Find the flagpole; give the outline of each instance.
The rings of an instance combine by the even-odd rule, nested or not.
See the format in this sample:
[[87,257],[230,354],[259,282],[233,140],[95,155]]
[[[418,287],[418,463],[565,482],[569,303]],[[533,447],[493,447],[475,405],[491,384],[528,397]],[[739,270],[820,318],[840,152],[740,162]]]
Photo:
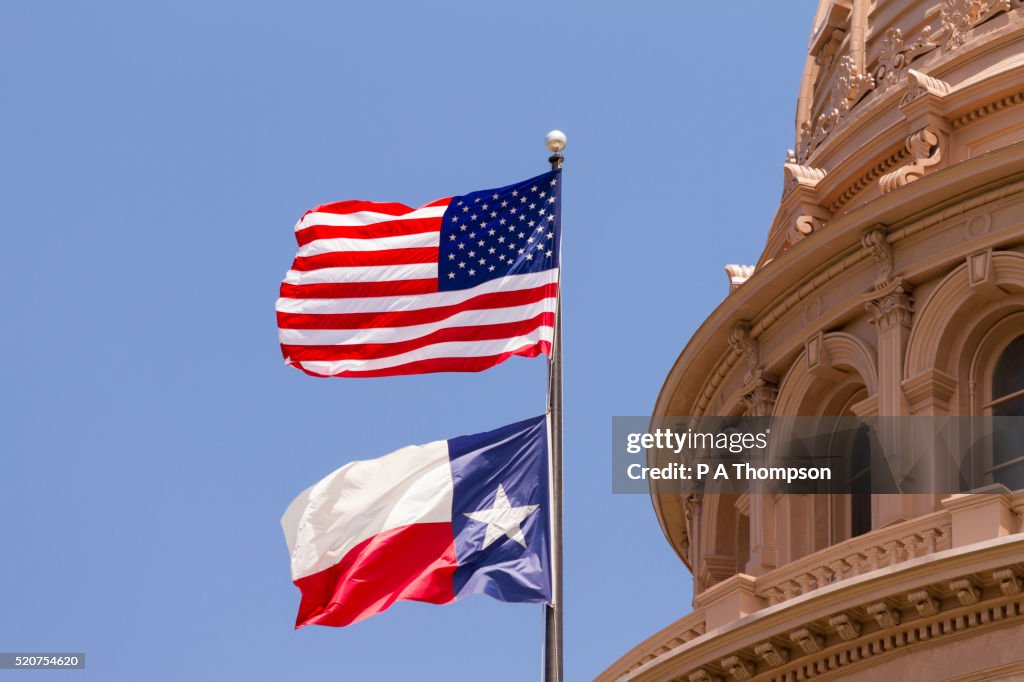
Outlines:
[[[563,468],[562,435],[563,408],[562,403],[562,348],[561,253],[559,253],[559,283],[553,340],[548,371],[547,409],[550,426],[552,553],[551,559],[552,603],[545,606],[544,682],[563,682],[563,602],[562,593],[563,573],[562,569],[563,551]],[[545,142],[552,154],[549,158],[552,170],[562,169],[564,159],[561,153],[566,143],[566,137],[561,131],[553,130],[547,134]]]

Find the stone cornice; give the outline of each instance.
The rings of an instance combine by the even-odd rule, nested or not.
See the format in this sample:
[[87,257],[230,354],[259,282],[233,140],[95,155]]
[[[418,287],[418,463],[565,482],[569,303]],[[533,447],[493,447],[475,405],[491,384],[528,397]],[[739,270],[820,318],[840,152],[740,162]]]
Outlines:
[[[722,664],[733,657],[746,662],[756,661],[756,673],[751,669],[751,680],[777,679],[787,673],[853,667],[862,659],[889,655],[912,643],[926,644],[960,636],[973,628],[1005,625],[1011,620],[1024,623],[1024,598],[1021,594],[1021,559],[1024,554],[1024,535],[1015,534],[925,556],[825,587],[754,613],[670,648],[642,663],[632,655],[639,650],[656,651],[666,642],[662,632],[648,639],[598,677],[599,682],[616,680],[657,681],[684,679],[698,669],[719,677],[727,673]],[[785,662],[762,660],[765,642],[775,642],[775,653],[785,650]],[[993,609],[1003,609],[995,619],[991,616]],[[698,610],[686,618],[700,617]],[[674,623],[664,633],[677,629]]]

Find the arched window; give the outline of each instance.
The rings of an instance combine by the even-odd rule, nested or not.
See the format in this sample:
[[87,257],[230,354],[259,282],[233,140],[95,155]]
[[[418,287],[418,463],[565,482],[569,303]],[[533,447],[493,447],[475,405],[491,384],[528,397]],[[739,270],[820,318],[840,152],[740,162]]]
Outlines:
[[845,403],[836,411],[840,415],[835,422],[836,431],[831,442],[832,453],[842,461],[845,469],[838,477],[838,486],[834,494],[829,495],[830,533],[827,545],[833,545],[841,541],[870,532],[872,528],[871,459],[871,446],[870,429],[867,424],[856,421],[857,415],[854,408],[868,397],[866,389],[862,386],[856,386],[847,391]]
[[[988,414],[994,417],[1024,417],[1024,335],[1019,335],[1007,344],[998,357],[993,369],[989,399],[983,406]],[[1024,444],[1019,437],[1021,429],[1011,427],[1007,430],[999,429],[993,443],[990,474],[994,482],[1003,484],[1012,490],[1024,489]]]

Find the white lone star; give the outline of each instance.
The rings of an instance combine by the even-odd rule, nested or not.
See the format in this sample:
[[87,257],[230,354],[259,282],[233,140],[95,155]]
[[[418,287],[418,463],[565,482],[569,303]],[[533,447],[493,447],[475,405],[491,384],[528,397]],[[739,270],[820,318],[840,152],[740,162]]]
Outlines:
[[504,535],[526,548],[526,541],[520,525],[523,520],[540,507],[537,505],[529,505],[517,507],[512,506],[502,485],[498,485],[493,508],[464,514],[474,521],[487,524],[484,541],[481,549],[485,549]]

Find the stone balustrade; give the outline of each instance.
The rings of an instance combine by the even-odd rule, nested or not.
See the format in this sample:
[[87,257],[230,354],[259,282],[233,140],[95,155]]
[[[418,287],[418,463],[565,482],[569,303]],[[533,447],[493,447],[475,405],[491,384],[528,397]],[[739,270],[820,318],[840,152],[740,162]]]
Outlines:
[[770,605],[777,604],[820,587],[952,547],[952,516],[950,511],[943,510],[845,541],[784,565],[759,577],[756,584],[755,593]]

